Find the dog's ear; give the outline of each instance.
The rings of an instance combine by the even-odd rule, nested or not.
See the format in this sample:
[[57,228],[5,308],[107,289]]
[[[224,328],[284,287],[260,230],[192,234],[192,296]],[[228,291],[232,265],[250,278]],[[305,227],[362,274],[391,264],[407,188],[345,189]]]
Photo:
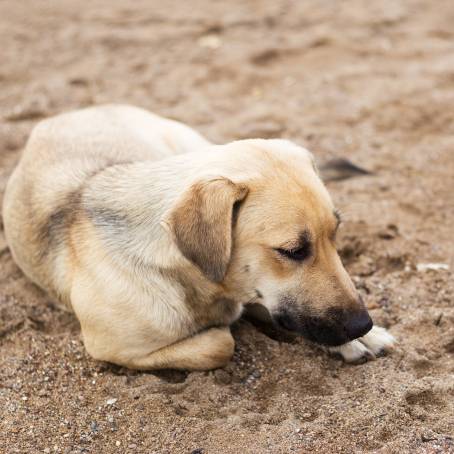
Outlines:
[[197,182],[190,187],[165,219],[165,223],[169,226],[178,247],[184,256],[193,263],[212,281],[219,282],[223,280],[230,260],[232,245],[232,229],[234,205],[246,197],[249,188],[242,184],[236,184],[226,178],[221,177]]

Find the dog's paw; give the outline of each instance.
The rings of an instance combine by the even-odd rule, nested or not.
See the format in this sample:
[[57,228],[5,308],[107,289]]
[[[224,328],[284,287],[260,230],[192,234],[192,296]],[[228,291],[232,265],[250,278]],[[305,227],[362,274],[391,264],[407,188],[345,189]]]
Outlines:
[[345,362],[359,364],[375,359],[374,353],[370,351],[367,347],[358,340],[354,340],[340,346],[332,347],[328,347],[328,351],[333,354],[339,355],[343,358]]
[[392,349],[396,342],[395,338],[385,329],[380,327],[374,326],[366,335],[358,339],[352,341],[340,346],[327,348],[329,352],[340,355],[347,363],[360,364],[370,360],[373,360]]
[[392,350],[396,343],[396,339],[384,328],[378,326],[374,326],[367,334],[358,340],[364,345],[376,356],[380,356]]

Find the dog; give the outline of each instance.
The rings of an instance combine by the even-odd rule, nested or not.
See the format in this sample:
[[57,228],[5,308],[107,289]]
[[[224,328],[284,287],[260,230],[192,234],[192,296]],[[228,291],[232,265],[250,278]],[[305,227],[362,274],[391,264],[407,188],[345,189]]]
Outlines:
[[335,236],[341,220],[319,175],[310,152],[288,141],[277,139],[242,140],[222,145],[213,145],[190,127],[131,106],[105,105],[66,113],[39,122],[32,132],[18,164],[8,182],[4,198],[3,217],[6,238],[16,263],[33,282],[72,309],[79,320],[85,348],[93,358],[135,369],[163,369],[208,370],[224,366],[233,356],[234,343],[229,326],[240,317],[248,304],[262,305],[277,326],[296,332],[353,362],[372,358],[393,347],[395,340],[384,328],[375,327],[336,251]]

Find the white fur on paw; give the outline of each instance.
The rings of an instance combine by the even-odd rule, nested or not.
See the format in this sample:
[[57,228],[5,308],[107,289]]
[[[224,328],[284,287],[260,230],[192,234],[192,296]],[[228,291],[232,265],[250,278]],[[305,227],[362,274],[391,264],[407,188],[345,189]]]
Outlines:
[[353,363],[364,362],[375,359],[374,353],[368,349],[365,345],[357,340],[352,341],[347,343],[340,346],[333,347],[329,347],[328,350],[329,352],[339,354],[346,362]]
[[371,330],[364,336],[358,339],[362,344],[376,356],[391,350],[394,346],[396,342],[395,338],[384,328],[377,326],[373,326]]
[[362,363],[367,361],[376,359],[377,356],[389,351],[394,347],[396,340],[385,328],[374,326],[365,336],[337,347],[329,347],[328,351],[332,353],[339,354],[347,363]]

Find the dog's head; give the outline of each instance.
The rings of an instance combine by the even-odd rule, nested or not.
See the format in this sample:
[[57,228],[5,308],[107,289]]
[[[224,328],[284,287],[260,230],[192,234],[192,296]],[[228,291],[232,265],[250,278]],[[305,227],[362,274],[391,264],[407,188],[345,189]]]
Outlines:
[[327,345],[339,345],[364,335],[372,328],[372,322],[349,276],[343,266],[335,247],[335,239],[340,220],[326,189],[318,176],[310,153],[290,142],[273,140],[269,141],[242,141],[228,145],[230,153],[225,153],[226,167],[225,174],[218,178],[202,179],[191,186],[171,212],[168,222],[180,251],[211,280],[219,283],[243,302],[256,302],[267,308],[276,324],[286,329],[299,332],[310,340]]

